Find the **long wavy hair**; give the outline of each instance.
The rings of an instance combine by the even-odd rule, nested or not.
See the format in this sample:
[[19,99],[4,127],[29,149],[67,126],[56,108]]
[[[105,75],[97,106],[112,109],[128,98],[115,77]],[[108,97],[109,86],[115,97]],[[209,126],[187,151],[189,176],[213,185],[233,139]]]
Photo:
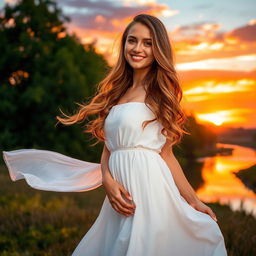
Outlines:
[[180,103],[183,94],[174,65],[173,51],[168,36],[166,29],[162,22],[156,17],[146,14],[139,14],[133,18],[124,31],[122,35],[119,47],[119,55],[116,63],[102,81],[97,84],[96,88],[96,92],[88,104],[81,104],[77,103],[79,107],[78,111],[73,115],[69,116],[65,114],[60,110],[65,117],[56,116],[58,121],[65,125],[70,125],[83,122],[90,115],[97,115],[96,119],[87,121],[84,132],[92,134],[97,140],[93,145],[105,140],[104,127],[105,120],[112,106],[116,105],[127,90],[133,83],[133,69],[126,60],[124,54],[124,48],[128,33],[131,27],[138,22],[148,27],[152,38],[152,49],[154,57],[154,61],[151,66],[150,70],[144,78],[142,84],[147,87],[145,99],[145,103],[153,111],[155,118],[151,120],[147,120],[143,122],[143,130],[147,124],[156,120],[160,122],[163,127],[161,132],[168,139],[172,141],[172,145],[176,144],[180,142],[184,133],[189,134],[184,128],[186,117],[185,113],[181,107]]

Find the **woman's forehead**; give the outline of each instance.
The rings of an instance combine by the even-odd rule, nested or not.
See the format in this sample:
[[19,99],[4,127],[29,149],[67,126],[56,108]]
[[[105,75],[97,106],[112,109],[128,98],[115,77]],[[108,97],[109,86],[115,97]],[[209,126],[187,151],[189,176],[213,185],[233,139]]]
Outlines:
[[137,23],[135,24],[130,28],[128,32],[128,36],[132,36],[137,38],[138,37],[140,38],[151,39],[150,31],[148,27],[140,23]]

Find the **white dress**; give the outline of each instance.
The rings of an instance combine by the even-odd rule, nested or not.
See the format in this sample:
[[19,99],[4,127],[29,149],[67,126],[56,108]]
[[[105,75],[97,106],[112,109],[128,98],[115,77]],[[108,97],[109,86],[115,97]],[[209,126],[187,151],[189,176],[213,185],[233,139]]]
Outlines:
[[[189,256],[227,256],[223,235],[217,223],[207,214],[196,210],[181,196],[172,176],[170,169],[159,154],[166,140],[165,136],[160,133],[162,127],[158,121],[150,122],[143,131],[141,125],[144,120],[150,120],[154,118],[153,113],[144,102],[129,102],[112,107],[105,121],[104,128],[106,139],[105,143],[111,154],[109,160],[109,168],[112,176],[128,190],[136,205],[135,213],[127,217],[114,211],[106,195],[98,217],[92,226],[82,239],[71,256]],[[78,160],[52,151],[31,149],[20,149],[22,150],[4,151],[4,158],[13,181],[24,178],[29,185],[37,189],[55,191],[85,191],[96,188],[102,184],[100,164]]]

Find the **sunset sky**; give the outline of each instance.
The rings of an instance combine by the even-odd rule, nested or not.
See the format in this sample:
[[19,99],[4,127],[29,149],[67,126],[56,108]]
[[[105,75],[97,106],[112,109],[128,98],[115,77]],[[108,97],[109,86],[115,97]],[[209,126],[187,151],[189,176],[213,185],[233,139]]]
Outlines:
[[[140,13],[145,13],[157,16],[166,26],[175,51],[177,69],[181,79],[184,97],[182,102],[187,110],[194,112],[199,122],[208,122],[228,127],[235,127],[256,128],[256,4],[256,0],[234,0],[230,1],[196,0],[189,1],[181,0],[172,1],[164,0],[110,0],[106,1],[100,0],[56,0],[65,14],[71,18],[71,22],[67,26],[69,32],[75,32],[81,39],[83,43],[95,42],[97,51],[105,56],[111,66],[115,61],[117,44],[123,30],[132,19],[132,17]],[[0,7],[4,6],[4,1],[0,1]]]

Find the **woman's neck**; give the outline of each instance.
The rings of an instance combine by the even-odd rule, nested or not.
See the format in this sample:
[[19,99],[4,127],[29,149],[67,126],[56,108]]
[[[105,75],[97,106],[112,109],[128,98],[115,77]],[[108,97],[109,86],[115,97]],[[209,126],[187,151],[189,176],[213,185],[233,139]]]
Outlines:
[[133,74],[133,83],[131,87],[133,89],[143,86],[142,83],[143,79],[144,79],[149,69],[134,69]]

